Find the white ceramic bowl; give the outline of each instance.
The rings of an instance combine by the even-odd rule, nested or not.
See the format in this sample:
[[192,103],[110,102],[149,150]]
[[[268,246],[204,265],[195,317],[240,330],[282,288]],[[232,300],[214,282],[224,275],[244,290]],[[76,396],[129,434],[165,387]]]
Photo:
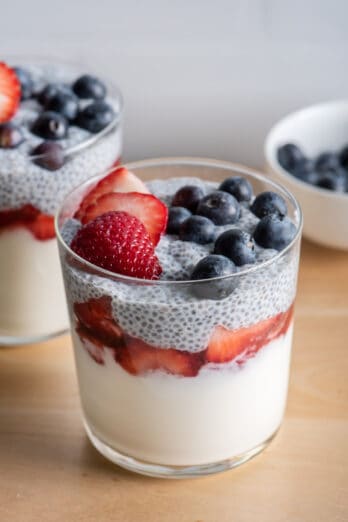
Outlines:
[[287,187],[295,196],[300,203],[304,214],[304,226],[303,233],[309,239],[326,246],[348,250],[348,193],[338,193],[313,186],[296,178],[281,167],[277,159],[277,149],[286,143],[294,143],[300,146],[307,156],[314,157],[324,151],[337,151],[348,144],[348,100],[343,100],[324,103],[308,107],[291,114],[278,122],[270,131],[265,141],[264,150],[267,171],[273,179]]

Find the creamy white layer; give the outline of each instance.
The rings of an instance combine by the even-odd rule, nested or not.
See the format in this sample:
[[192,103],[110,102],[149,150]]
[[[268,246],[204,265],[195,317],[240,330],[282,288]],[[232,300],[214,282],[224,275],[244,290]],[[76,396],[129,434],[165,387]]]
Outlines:
[[236,456],[254,448],[269,438],[278,429],[283,416],[287,393],[292,335],[292,325],[286,334],[264,346],[253,359],[248,360],[243,367],[231,364],[202,368],[198,376],[191,378],[179,377],[159,372],[155,372],[142,376],[131,376],[114,361],[111,351],[107,349],[105,365],[99,365],[91,358],[83,347],[77,335],[73,331],[73,338],[82,405],[85,418],[91,430],[104,442],[118,451],[141,460],[164,465],[195,465],[211,463]]
[[42,241],[38,240],[27,230],[23,228],[18,228],[11,230],[5,230],[0,232],[0,337],[12,337],[29,338],[57,333],[68,328],[68,317],[56,239]]

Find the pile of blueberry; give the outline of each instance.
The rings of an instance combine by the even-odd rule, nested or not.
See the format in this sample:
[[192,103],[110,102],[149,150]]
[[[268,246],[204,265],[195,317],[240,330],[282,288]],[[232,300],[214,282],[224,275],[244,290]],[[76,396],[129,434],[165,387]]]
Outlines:
[[[167,234],[177,234],[181,240],[194,242],[200,244],[212,244],[211,254],[202,259],[195,267],[191,275],[191,279],[198,280],[229,275],[236,272],[236,267],[256,262],[255,242],[261,247],[274,249],[279,251],[285,248],[292,240],[296,233],[296,228],[292,221],[287,217],[287,206],[285,201],[279,194],[269,191],[261,193],[254,199],[252,187],[248,180],[242,177],[236,176],[227,179],[214,191],[205,196],[201,187],[188,185],[178,190],[174,196],[169,211]],[[260,219],[252,235],[236,226],[241,215],[242,207],[247,208]],[[207,289],[206,286],[197,287],[200,297],[220,298],[228,295],[233,288],[226,287],[227,283],[223,281],[220,286],[215,284],[214,289]],[[217,227],[222,225],[235,225],[220,234]]]
[[[113,108],[104,100],[107,93],[106,87],[98,78],[86,74],[80,77],[71,85],[55,83],[50,83],[38,92],[33,79],[29,71],[21,67],[13,67],[21,85],[21,100],[36,99],[42,108],[42,111],[32,125],[30,131],[35,135],[46,140],[30,152],[35,163],[49,170],[59,169],[64,164],[64,149],[58,141],[67,137],[69,125],[74,125],[86,130],[92,134],[100,132],[112,122],[115,116]],[[9,122],[0,125],[0,148],[15,148],[23,142],[24,138],[21,128],[13,123]],[[89,101],[81,106],[80,100]]]
[[303,181],[318,187],[341,193],[348,192],[348,144],[340,152],[324,152],[312,159],[306,157],[300,147],[292,143],[288,143],[278,148],[277,154],[278,160],[281,166],[295,177]]

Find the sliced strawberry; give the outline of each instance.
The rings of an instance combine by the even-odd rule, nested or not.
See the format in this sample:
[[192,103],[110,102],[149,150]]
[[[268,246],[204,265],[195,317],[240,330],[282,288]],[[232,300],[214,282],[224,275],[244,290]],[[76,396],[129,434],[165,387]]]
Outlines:
[[55,238],[54,221],[54,217],[50,215],[41,213],[35,218],[35,220],[29,223],[27,227],[37,239],[42,240],[47,240]]
[[174,349],[162,349],[154,347],[146,343],[139,339],[127,336],[125,346],[120,349],[115,351],[115,359],[127,372],[133,375],[145,374],[150,371],[161,370],[170,374],[179,375],[187,377],[193,377],[197,375],[204,361],[203,353],[191,353]]
[[211,336],[206,354],[207,362],[224,363],[232,360],[245,351],[245,342],[247,337],[247,333],[243,331],[233,330],[229,330],[222,326],[217,326],[214,331],[212,336]]
[[274,322],[274,324],[272,328],[268,334],[267,339],[269,341],[275,339],[281,335],[284,335],[287,331],[291,323],[293,317],[293,313],[294,305],[290,305],[292,306],[285,312],[281,313],[277,316],[278,320]]
[[281,332],[280,330],[280,335],[282,335],[286,334],[293,320],[294,312],[294,303],[293,303],[286,313],[286,318],[283,325]]
[[76,331],[80,339],[83,346],[95,362],[102,365],[104,364],[104,352],[105,354],[104,345],[98,340],[100,339],[95,338],[92,332],[83,326],[77,326]]
[[0,231],[3,229],[17,227],[22,227],[28,229],[34,236],[37,240],[47,240],[55,237],[54,222],[54,217],[50,215],[41,213],[40,211],[30,204],[26,204],[19,208],[16,209],[0,210]]
[[262,346],[284,334],[285,334],[291,322],[293,314],[293,304],[286,312],[280,313],[273,317],[262,321],[250,327],[237,330],[229,330],[222,326],[217,326],[209,342],[206,357],[208,362],[222,363],[231,361],[243,355],[242,362],[251,357],[253,357]]
[[74,303],[74,311],[78,321],[78,326],[77,330],[79,334],[88,331],[89,335],[89,340],[94,340],[95,344],[99,344],[103,346],[116,347],[123,345],[123,333],[119,326],[113,318],[111,307],[111,298],[106,296],[99,298],[93,298],[86,302]]
[[7,66],[4,62],[0,62],[0,123],[3,123],[11,119],[17,110],[19,105],[21,93],[20,83],[13,69]]
[[85,214],[86,209],[98,199],[102,195],[115,192],[136,192],[149,194],[149,191],[143,182],[134,174],[123,167],[117,167],[109,174],[97,183],[97,184],[84,198],[81,203],[79,208],[75,214],[75,218],[81,221]]
[[18,225],[27,223],[33,221],[40,213],[40,211],[30,204],[26,204],[19,208],[13,209],[8,209],[0,210],[0,228],[6,228],[12,225]]
[[209,343],[206,355],[207,362],[223,363],[231,361],[241,355],[247,350],[249,354],[254,354],[264,343],[267,339],[267,336],[278,316],[271,318],[260,322],[248,328],[242,328],[238,330],[229,330],[222,326],[217,326],[214,331]]
[[154,245],[159,242],[161,234],[165,232],[168,216],[168,211],[167,206],[154,196],[150,194],[141,194],[137,192],[130,192],[128,193],[108,193],[98,198],[94,203],[87,207],[81,220],[82,224],[88,223],[92,220],[101,215],[110,211],[123,211],[139,219],[145,227]]

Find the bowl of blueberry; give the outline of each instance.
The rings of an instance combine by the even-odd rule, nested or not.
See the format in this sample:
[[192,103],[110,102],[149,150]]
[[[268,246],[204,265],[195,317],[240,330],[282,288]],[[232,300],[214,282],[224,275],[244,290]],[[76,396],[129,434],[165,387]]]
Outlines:
[[348,250],[348,100],[328,102],[311,106],[290,114],[276,124],[270,131],[266,139],[264,149],[267,169],[272,178],[287,187],[295,196],[301,204],[304,215],[304,235],[309,239],[325,246]]

